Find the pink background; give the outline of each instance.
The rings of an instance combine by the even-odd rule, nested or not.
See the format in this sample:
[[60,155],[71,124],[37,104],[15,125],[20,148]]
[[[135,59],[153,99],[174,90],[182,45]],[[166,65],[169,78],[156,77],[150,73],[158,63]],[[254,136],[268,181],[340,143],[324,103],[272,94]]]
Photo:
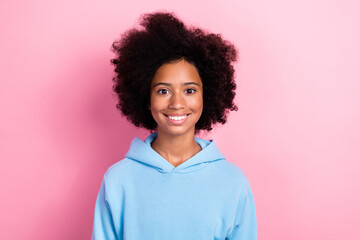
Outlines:
[[109,61],[112,56],[110,45],[125,30],[135,25],[141,13],[162,10],[173,11],[188,24],[197,25],[216,33],[220,33],[238,47],[240,60],[236,65],[238,89],[236,99],[240,111],[231,113],[228,124],[218,127],[204,139],[214,139],[228,160],[240,166],[248,177],[255,197],[258,219],[259,239],[295,240],[299,239],[360,239],[360,176],[359,172],[360,148],[360,18],[358,1],[313,0],[299,1],[267,1],[263,0],[229,1],[139,1],[117,1],[73,0],[51,1],[40,0],[36,1],[2,1],[0,9],[1,42],[0,47],[0,105],[1,109],[0,140],[0,239],[90,239],[95,200],[104,173],[109,166],[123,158],[134,136],[144,139],[148,133],[130,126],[115,109],[116,100],[111,91],[113,71]]

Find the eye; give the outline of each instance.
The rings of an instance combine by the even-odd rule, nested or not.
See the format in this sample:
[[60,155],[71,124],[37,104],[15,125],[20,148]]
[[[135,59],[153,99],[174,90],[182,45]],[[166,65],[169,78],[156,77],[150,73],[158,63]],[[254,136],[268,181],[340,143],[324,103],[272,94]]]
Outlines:
[[186,93],[191,93],[189,94],[194,93],[197,91],[194,89],[190,88],[186,90]]
[[156,92],[162,95],[167,93],[165,92],[168,92],[168,90],[166,89],[160,89]]

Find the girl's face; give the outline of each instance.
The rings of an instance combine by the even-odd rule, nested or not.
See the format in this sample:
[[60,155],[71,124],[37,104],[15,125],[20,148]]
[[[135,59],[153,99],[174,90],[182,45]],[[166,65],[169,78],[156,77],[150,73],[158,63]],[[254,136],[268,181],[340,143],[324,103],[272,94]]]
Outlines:
[[194,134],[196,121],[197,122],[202,114],[203,106],[203,87],[201,79],[197,71],[195,66],[184,60],[181,60],[175,63],[171,63],[163,64],[156,72],[152,80],[150,91],[150,104],[149,108],[155,121],[157,122],[158,132],[165,133],[168,135]]

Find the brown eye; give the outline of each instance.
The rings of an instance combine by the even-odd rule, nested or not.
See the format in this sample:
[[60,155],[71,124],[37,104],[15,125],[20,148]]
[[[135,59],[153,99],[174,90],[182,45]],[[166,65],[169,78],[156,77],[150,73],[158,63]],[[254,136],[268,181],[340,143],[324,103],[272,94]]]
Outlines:
[[169,90],[166,89],[161,89],[156,92],[162,95],[167,93],[165,92]]
[[194,89],[187,89],[186,92],[187,93],[191,94],[196,92],[196,90]]

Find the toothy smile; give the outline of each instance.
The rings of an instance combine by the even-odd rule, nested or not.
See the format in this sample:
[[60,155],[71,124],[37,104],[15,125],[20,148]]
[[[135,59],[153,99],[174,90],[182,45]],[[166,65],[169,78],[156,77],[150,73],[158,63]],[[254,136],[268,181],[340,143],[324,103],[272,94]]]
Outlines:
[[174,120],[179,121],[184,119],[189,115],[191,114],[184,115],[174,116],[164,114],[165,116],[172,120]]

